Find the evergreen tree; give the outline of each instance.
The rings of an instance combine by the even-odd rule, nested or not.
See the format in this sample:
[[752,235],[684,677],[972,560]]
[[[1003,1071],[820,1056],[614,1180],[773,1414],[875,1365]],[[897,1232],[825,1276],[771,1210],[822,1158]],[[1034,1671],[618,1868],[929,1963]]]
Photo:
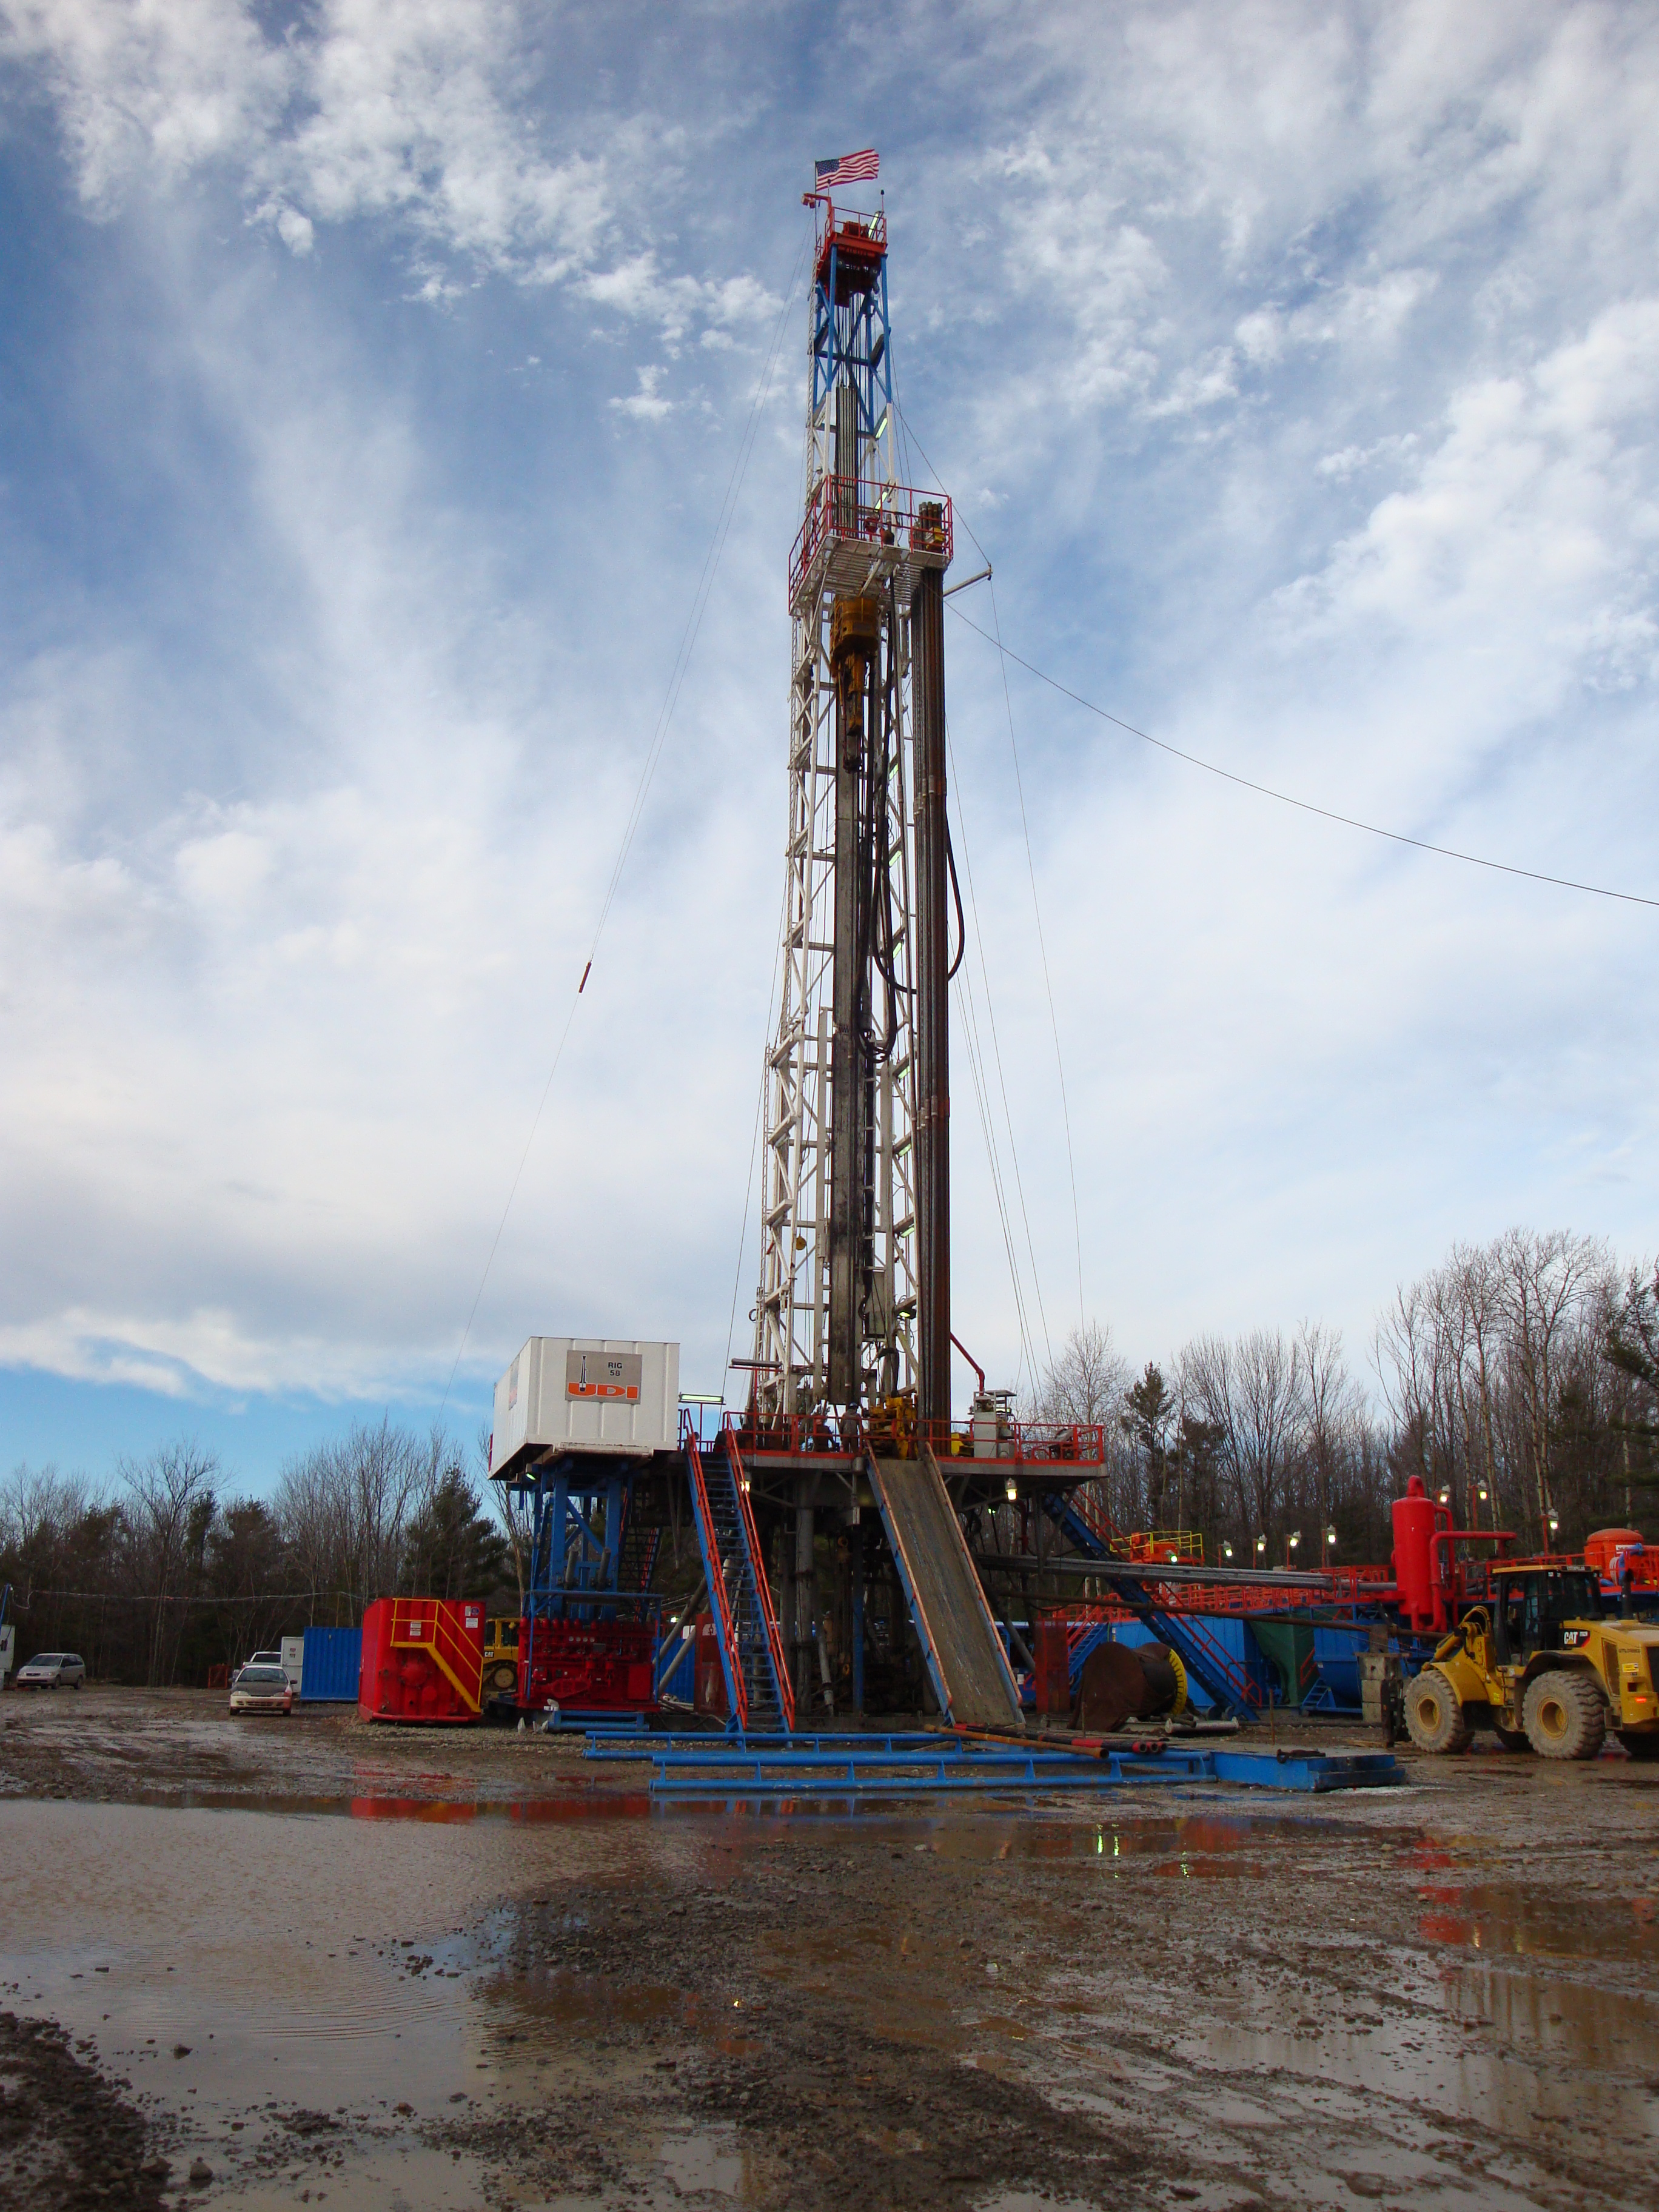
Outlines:
[[408,1594],[453,1600],[471,1599],[489,1600],[514,1586],[507,1543],[501,1530],[484,1513],[480,1498],[459,1466],[453,1463],[443,1474],[428,1500],[410,1526],[405,1542],[403,1583]]

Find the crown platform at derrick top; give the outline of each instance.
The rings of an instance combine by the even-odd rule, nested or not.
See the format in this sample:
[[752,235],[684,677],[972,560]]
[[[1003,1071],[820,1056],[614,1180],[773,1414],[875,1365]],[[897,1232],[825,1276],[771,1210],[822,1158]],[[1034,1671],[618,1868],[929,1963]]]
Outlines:
[[887,228],[884,205],[872,215],[844,209],[838,214],[832,198],[816,194],[806,196],[805,203],[818,208],[815,262],[815,289],[821,298],[832,298],[836,305],[846,306],[881,283],[887,249]]
[[826,191],[805,196],[816,215],[805,515],[790,560],[788,586],[791,611],[805,617],[827,590],[837,598],[881,589],[891,577],[906,597],[917,569],[948,566],[952,550],[952,515],[948,498],[902,484],[898,479],[887,284],[888,234],[884,204],[868,213],[837,205]]

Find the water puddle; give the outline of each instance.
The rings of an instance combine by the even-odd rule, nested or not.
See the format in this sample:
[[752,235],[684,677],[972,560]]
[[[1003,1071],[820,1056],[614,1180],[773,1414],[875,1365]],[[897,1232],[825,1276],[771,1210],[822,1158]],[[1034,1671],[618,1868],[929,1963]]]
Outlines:
[[506,1820],[523,1826],[638,1820],[648,1817],[653,1810],[648,1792],[583,1792],[583,1785],[573,1783],[569,1795],[557,1797],[416,1796],[380,1794],[316,1795],[272,1794],[188,1787],[174,1791],[138,1792],[135,1802],[148,1811],[228,1812],[289,1817],[341,1817],[356,1820],[411,1821],[457,1826],[481,1820]]
[[[108,2070],[178,2122],[177,2181],[198,2154],[214,2171],[213,2192],[249,2212],[320,2203],[330,2212],[451,2212],[515,2198],[548,2212],[598,2201],[502,2180],[503,2145],[566,2113],[635,2114],[615,2154],[636,2205],[787,2200],[787,2185],[734,2128],[690,2128],[672,2087],[681,2064],[764,2057],[768,2011],[856,1980],[869,2032],[1000,2075],[1063,2080],[1117,2125],[1126,2097],[1152,2094],[1187,2127],[1271,2130],[1348,2100],[1361,2115],[1383,2104],[1405,2142],[1411,2109],[1526,2139],[1583,2122],[1644,2148],[1659,2135],[1659,2113],[1642,2077],[1659,2076],[1659,1996],[1625,1997],[1516,1966],[1526,1956],[1649,1964],[1659,1948],[1653,1898],[1574,1897],[1468,1876],[1472,1850],[1391,1828],[1361,1841],[1343,1814],[1159,1807],[1143,1819],[965,1807],[902,1816],[860,1807],[856,1862],[844,1818],[791,1829],[754,1808],[653,1814],[644,1793],[506,1797],[410,1795],[403,1790],[262,1800],[218,1789],[153,1807],[14,1801],[0,1805],[0,1845],[9,1869],[0,1950],[0,2005],[59,2019]],[[891,1903],[906,1890],[861,1892],[857,1879],[897,1860],[974,1869],[961,1889],[997,1893],[1000,1866],[1068,1865],[1057,1894],[1090,1893],[1105,1926],[1116,1911],[1092,1879],[1291,1883],[1304,1910],[1359,1845],[1416,1899],[1436,1959],[1402,1946],[1383,1998],[1353,1996],[1336,2018],[1318,1999],[1208,1989],[1170,2009],[1156,2050],[1124,2035],[1125,2008],[1094,1954],[1027,1990],[1021,1966]],[[580,1930],[582,1882],[693,1890],[734,1927],[766,1881],[727,1896],[735,1878],[771,1865],[804,1909],[757,1961],[762,1985],[735,2002],[672,1985],[670,1960],[649,1954],[645,1982],[612,1982],[598,1947],[564,1943],[560,1964],[517,1970],[551,1924]],[[1429,2188],[1410,2148],[1398,2173],[1375,2160],[1297,2198],[1311,2204]],[[1235,1911],[1237,1892],[1212,1889],[1182,1907],[1191,1916]],[[981,2212],[1016,2212],[1032,2199],[988,2196]]]
[[1569,1980],[1481,1966],[1454,1968],[1444,1977],[1448,2009],[1455,2018],[1490,2026],[1506,2044],[1560,2054],[1579,2065],[1601,2069],[1614,2060],[1621,2071],[1659,2072],[1659,2000],[1593,1987]]
[[1659,1905],[1651,1893],[1619,1899],[1577,1890],[1568,1896],[1535,1886],[1495,1882],[1462,1886],[1433,1883],[1419,1886],[1417,1897],[1428,1907],[1419,1922],[1419,1933],[1425,1942],[1463,1947],[1498,1956],[1540,1956],[1583,1960],[1643,1961],[1659,1959]]
[[[575,1821],[560,1800],[457,1805],[421,1799],[321,1800],[306,1808],[336,1817],[274,1822],[237,1800],[210,1808],[22,1802],[0,1807],[0,1844],[9,1869],[0,1956],[0,2007],[52,2017],[142,2106],[167,2117],[177,2189],[197,2159],[212,2170],[211,2193],[251,2212],[317,2204],[331,2212],[454,2212],[520,2192],[497,2187],[504,2146],[534,2133],[538,2112],[569,2110],[574,2097],[604,2115],[618,2093],[672,2083],[681,2044],[733,2060],[754,2056],[758,2035],[742,2010],[666,1985],[621,1986],[596,1973],[500,1972],[465,1928],[495,1898],[581,1880],[727,1879],[738,1855],[711,1830],[674,1836],[606,1801],[598,1820]],[[744,2202],[752,2192],[755,2163],[730,2134],[665,2125],[654,2170],[648,2140],[622,2151],[641,2186],[631,2203],[670,2207],[690,2191]]]

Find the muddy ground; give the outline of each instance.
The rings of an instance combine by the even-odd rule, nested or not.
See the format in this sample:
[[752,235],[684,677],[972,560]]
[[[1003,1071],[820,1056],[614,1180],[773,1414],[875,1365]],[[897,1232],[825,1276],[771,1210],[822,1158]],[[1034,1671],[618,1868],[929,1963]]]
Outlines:
[[1311,1800],[1193,1785],[842,1812],[652,1811],[640,1769],[585,1765],[575,1749],[541,1736],[371,1730],[340,1708],[232,1723],[219,1697],[97,1691],[0,1699],[0,2153],[9,2208],[328,2204],[337,2212],[507,2206],[901,2208],[1431,2206],[1638,2207],[1659,2202],[1659,1772],[1613,1756],[1569,1769],[1493,1752],[1406,1765],[1403,1789]]

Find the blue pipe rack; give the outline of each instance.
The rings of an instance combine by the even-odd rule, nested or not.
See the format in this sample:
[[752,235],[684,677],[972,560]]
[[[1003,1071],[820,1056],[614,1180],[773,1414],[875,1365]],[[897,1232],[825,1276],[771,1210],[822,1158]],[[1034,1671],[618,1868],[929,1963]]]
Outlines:
[[1152,1752],[1109,1752],[1099,1756],[931,1734],[882,1737],[853,1734],[749,1739],[675,1733],[638,1738],[590,1735],[586,1753],[590,1759],[649,1761],[653,1769],[649,1790],[653,1799],[815,1797],[902,1798],[944,1793],[1094,1790],[1134,1784],[1225,1784],[1308,1793],[1393,1785],[1405,1778],[1397,1761],[1388,1753],[1260,1752],[1172,1743]]

